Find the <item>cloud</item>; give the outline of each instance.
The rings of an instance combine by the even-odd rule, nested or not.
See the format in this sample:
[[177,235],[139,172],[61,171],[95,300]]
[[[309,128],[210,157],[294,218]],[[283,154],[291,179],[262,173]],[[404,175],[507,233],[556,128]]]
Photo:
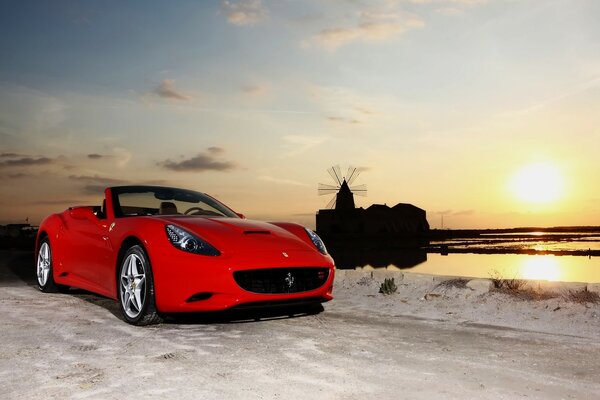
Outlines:
[[16,173],[12,174],[7,174],[8,178],[15,179],[19,179],[31,176],[30,174],[22,173]]
[[333,116],[328,116],[327,119],[331,122],[337,123],[352,124],[359,124],[362,122],[357,119],[353,118],[348,118]]
[[448,215],[452,213],[452,210],[448,209],[449,210],[435,211],[431,212],[432,214],[441,215]]
[[128,183],[127,181],[119,179],[111,178],[101,177],[97,175],[83,175],[75,176],[77,175],[72,175],[67,178],[69,179],[78,182],[84,183],[84,185],[81,189],[83,194],[94,195],[98,195],[104,193],[105,188],[107,187],[124,185]]
[[21,157],[25,157],[27,156],[17,153],[5,152],[7,153],[2,153],[0,154],[0,158],[10,158]]
[[311,43],[318,47],[324,48],[328,50],[335,50],[340,47],[355,42],[381,42],[389,40],[399,36],[412,29],[423,27],[425,24],[421,18],[415,15],[411,14],[396,12],[382,12],[360,11],[357,21],[352,26],[342,27],[335,27],[323,29],[312,38]]
[[365,115],[371,115],[376,114],[376,112],[368,108],[360,106],[355,106],[354,109],[358,112]]
[[380,103],[382,99],[370,99],[369,96],[363,93],[358,93],[346,87],[327,87],[315,85],[309,85],[308,90],[311,98],[319,107],[322,111],[326,120],[332,123],[343,124],[346,126],[358,126],[362,124],[371,122],[381,117],[381,111],[375,111],[374,102]]
[[121,168],[125,167],[131,159],[133,154],[124,148],[116,147],[113,149],[114,157],[116,158],[116,162],[118,167]]
[[65,205],[65,207],[67,207],[79,204],[85,204],[88,202],[83,200],[75,199],[58,199],[56,200],[40,200],[27,203],[25,204],[30,205]]
[[83,194],[92,195],[99,195],[103,194],[105,190],[108,186],[107,185],[103,185],[87,184],[82,187],[82,192]]
[[72,175],[68,176],[68,179],[77,183],[84,184],[81,188],[81,193],[88,195],[98,195],[103,193],[106,187],[118,186],[135,184],[142,185],[168,185],[168,182],[163,180],[158,180],[136,181],[135,183],[130,180],[125,179],[105,177],[96,174],[92,175]]
[[209,147],[206,151],[188,159],[185,159],[179,162],[170,160],[169,159],[159,164],[168,169],[175,171],[190,171],[194,172],[217,171],[222,171],[222,172],[231,170],[237,167],[236,163],[229,161],[216,159],[216,156],[224,153],[224,149],[217,147]]
[[450,16],[454,16],[462,14],[466,9],[485,4],[489,1],[487,0],[410,0],[410,2],[417,5],[432,6],[436,12]]
[[266,86],[260,85],[246,85],[241,88],[242,92],[246,95],[253,96],[263,96],[268,93],[268,89]]
[[[423,16],[428,16],[433,11],[450,15],[460,15],[464,10],[487,3],[487,0],[383,0],[382,1],[356,2],[348,1],[344,3],[355,10],[338,12],[337,19],[341,16],[342,20],[324,27],[309,39],[302,42],[303,47],[315,47],[333,51],[343,46],[356,42],[373,43],[389,41],[397,38],[412,30],[426,26]],[[410,8],[412,12],[406,12],[400,8]]]
[[473,215],[475,214],[475,210],[470,209],[468,210],[463,210],[454,212],[452,215],[457,216],[466,216]]
[[221,10],[227,19],[229,23],[239,26],[253,25],[265,19],[268,15],[268,11],[264,5],[263,5],[261,0],[243,0],[235,1],[223,0],[221,3]]
[[221,154],[225,152],[226,151],[222,148],[217,146],[213,146],[208,148],[207,147],[207,151],[212,154]]
[[17,173],[0,174],[0,180],[5,179],[5,180],[10,179],[20,179],[32,177],[34,176],[31,174],[20,172],[15,172]]
[[127,183],[127,181],[121,179],[102,177],[96,174],[97,175],[72,175],[68,176],[68,179],[73,181],[89,183],[91,182],[108,186],[122,185]]
[[132,154],[127,150],[119,147],[112,148],[112,154],[107,154],[93,153],[87,154],[87,158],[91,160],[114,160],[117,166],[121,168],[127,165],[132,158]]
[[45,157],[37,157],[37,158],[26,156],[27,157],[10,158],[4,161],[0,161],[0,168],[11,167],[23,167],[32,166],[45,165],[54,164],[55,160]]
[[70,175],[67,179],[84,184],[81,190],[83,194],[90,195],[99,195],[103,193],[106,187],[116,186],[128,184],[128,181],[120,179],[112,178],[102,177],[98,175]]
[[467,210],[454,211],[450,209],[446,210],[440,211],[435,211],[431,214],[440,215],[461,216],[466,216],[473,215],[477,212],[476,211],[471,209]]
[[159,97],[173,100],[184,101],[189,101],[193,100],[193,97],[181,91],[175,87],[175,81],[170,79],[164,79],[152,92],[153,94]]
[[293,156],[298,155],[304,153],[313,148],[325,142],[328,138],[321,136],[312,136],[292,135],[288,135],[283,137],[285,152],[284,150],[283,156]]
[[279,184],[297,186],[304,186],[304,187],[308,186],[307,184],[300,182],[288,179],[278,178],[273,177],[264,175],[260,176],[259,175],[257,179],[268,182]]
[[460,6],[474,6],[484,4],[488,2],[488,0],[410,0],[411,3],[418,4],[433,4],[445,6],[449,6],[453,5]]

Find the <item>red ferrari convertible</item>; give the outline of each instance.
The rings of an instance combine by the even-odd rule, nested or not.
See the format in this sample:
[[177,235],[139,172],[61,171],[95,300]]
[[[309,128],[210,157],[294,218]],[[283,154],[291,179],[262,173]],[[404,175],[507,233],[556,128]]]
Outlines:
[[41,224],[36,242],[37,277],[40,291],[53,292],[76,287],[118,300],[125,320],[134,325],[145,325],[160,322],[162,314],[223,310],[236,307],[315,303],[331,300],[334,275],[334,263],[321,239],[311,230],[293,223],[269,223],[247,220],[209,195],[189,190],[151,186],[121,186],[106,189],[103,206],[72,207],[62,213],[50,215]]

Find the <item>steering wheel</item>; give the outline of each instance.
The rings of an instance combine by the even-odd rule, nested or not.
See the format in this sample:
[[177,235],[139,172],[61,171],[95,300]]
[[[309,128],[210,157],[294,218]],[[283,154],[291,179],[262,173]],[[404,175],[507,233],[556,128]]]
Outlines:
[[185,215],[189,215],[193,212],[196,212],[193,214],[202,214],[207,210],[205,210],[200,207],[195,206],[190,208],[184,212]]

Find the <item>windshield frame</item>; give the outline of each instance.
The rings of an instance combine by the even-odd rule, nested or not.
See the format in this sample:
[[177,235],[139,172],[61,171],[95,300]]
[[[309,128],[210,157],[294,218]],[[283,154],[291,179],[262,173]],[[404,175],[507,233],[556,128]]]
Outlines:
[[[227,206],[213,197],[204,193],[187,189],[159,186],[137,185],[135,186],[121,186],[111,187],[112,206],[115,218],[125,218],[139,216],[154,216],[160,214],[152,214],[134,215],[124,214],[121,208],[119,197],[120,195],[130,193],[156,193],[169,191],[180,192],[181,198],[190,197],[196,197],[201,201],[198,203],[190,202],[190,205],[196,204],[205,203],[223,214],[224,215],[198,215],[191,214],[187,215],[183,214],[163,214],[170,216],[201,217],[234,218],[241,218],[237,213]],[[155,197],[160,200],[161,198]],[[165,198],[164,200],[170,200]]]

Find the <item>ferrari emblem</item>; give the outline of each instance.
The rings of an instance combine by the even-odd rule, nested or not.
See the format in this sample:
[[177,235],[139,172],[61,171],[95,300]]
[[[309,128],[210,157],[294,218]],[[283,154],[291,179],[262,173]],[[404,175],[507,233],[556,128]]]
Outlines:
[[109,232],[111,232],[115,226],[117,224],[114,222],[110,224],[109,228]]
[[295,280],[295,279],[291,273],[292,272],[288,272],[284,280],[285,284],[287,285],[288,289],[291,289],[294,284]]
[[288,258],[289,256],[286,252],[282,252],[283,257]]

